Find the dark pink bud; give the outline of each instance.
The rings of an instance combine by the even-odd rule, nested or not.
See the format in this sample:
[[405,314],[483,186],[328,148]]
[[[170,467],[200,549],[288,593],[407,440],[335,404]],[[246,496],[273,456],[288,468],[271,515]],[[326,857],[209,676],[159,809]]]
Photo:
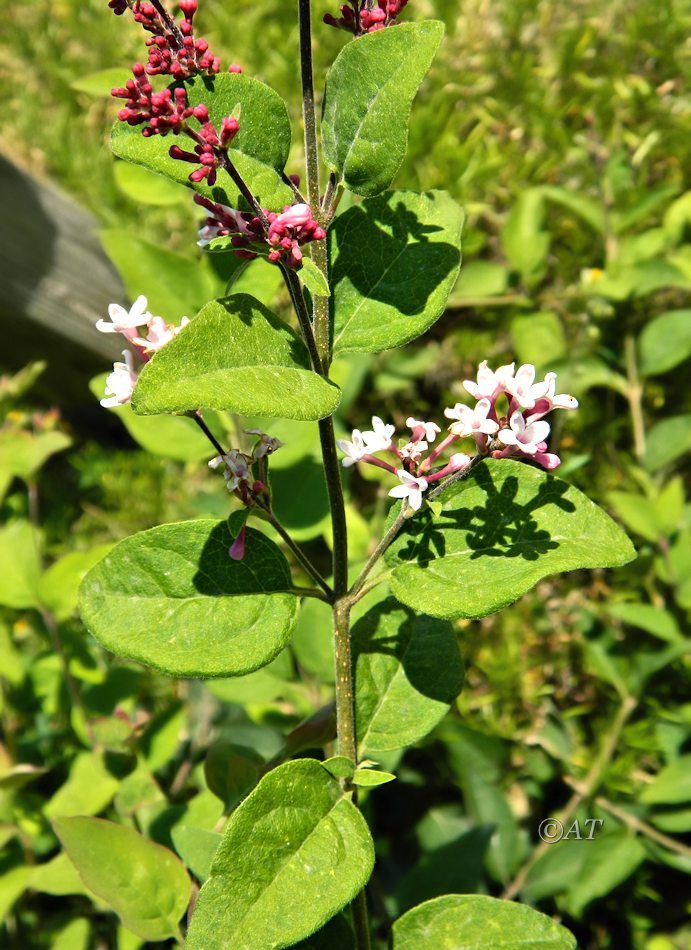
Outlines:
[[237,64],[231,64],[228,69],[228,72],[231,73],[239,74],[243,72],[242,67]]
[[312,236],[314,240],[322,240],[326,238],[326,234],[325,230],[318,226],[314,231]]
[[207,122],[209,118],[209,114],[208,109],[205,105],[201,104],[193,108],[193,114],[195,118],[199,121],[203,123]]
[[181,11],[187,18],[191,19],[197,11],[198,7],[197,0],[180,0],[179,6]]

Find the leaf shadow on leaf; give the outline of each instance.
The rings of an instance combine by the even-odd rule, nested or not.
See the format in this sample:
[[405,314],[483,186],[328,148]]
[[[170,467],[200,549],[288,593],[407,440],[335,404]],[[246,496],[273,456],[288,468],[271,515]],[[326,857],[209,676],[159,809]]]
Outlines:
[[229,549],[234,542],[227,522],[221,522],[213,528],[203,546],[192,583],[199,593],[208,596],[227,596],[235,592],[239,595],[246,595],[275,592],[288,589],[291,583],[288,565],[278,548],[258,531],[247,528],[245,556],[240,562],[230,558]]
[[[332,301],[340,282],[348,279],[363,298],[373,299],[397,309],[402,315],[413,316],[423,312],[428,299],[442,280],[459,265],[460,248],[444,242],[430,242],[427,235],[444,230],[439,226],[425,224],[400,201],[393,209],[384,201],[370,201],[353,207],[337,218],[334,224],[339,247],[347,248],[350,230],[354,231],[363,255],[358,260],[351,254],[340,253],[334,263],[332,274]],[[364,232],[367,236],[366,246],[362,246],[361,238]],[[382,267],[372,267],[375,256]],[[400,280],[403,273],[410,275],[408,279]]]
[[[353,659],[356,664],[359,657],[368,654],[380,654],[394,657],[400,662],[407,680],[416,691],[428,698],[447,704],[454,702],[462,687],[464,675],[452,626],[449,622],[413,612],[393,598],[389,598],[374,606],[353,626]],[[394,635],[385,637],[377,635],[381,627],[385,627],[388,614],[399,614],[404,616],[403,622],[399,623]],[[426,644],[422,650],[420,637],[414,634],[424,624]],[[435,655],[430,655],[429,642],[435,636]]]
[[416,533],[397,554],[401,561],[415,560],[424,569],[436,558],[446,556],[445,530],[458,529],[466,531],[465,542],[472,560],[482,557],[520,557],[531,562],[559,546],[546,529],[539,527],[532,513],[552,503],[566,512],[575,512],[575,505],[562,496],[568,491],[568,484],[554,481],[542,482],[533,498],[522,506],[515,501],[519,488],[517,477],[508,476],[498,491],[486,467],[480,466],[474,474],[474,480],[487,494],[486,505],[451,510],[445,509],[437,519],[428,508],[408,529]]
[[[309,370],[310,368],[308,353],[305,346],[294,331],[267,308],[262,306],[259,311],[256,299],[246,293],[238,293],[217,301],[226,311],[232,319],[238,319],[250,329],[259,312],[264,321],[270,324],[272,328],[280,332],[284,336],[290,334],[289,348],[291,360]],[[261,365],[261,360],[257,359],[252,365]]]

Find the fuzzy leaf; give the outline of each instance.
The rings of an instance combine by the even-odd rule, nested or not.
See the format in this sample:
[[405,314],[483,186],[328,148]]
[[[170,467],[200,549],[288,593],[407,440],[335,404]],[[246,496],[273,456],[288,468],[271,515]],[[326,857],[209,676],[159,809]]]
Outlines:
[[404,914],[393,926],[393,950],[418,950],[422,947],[433,947],[437,950],[475,950],[481,946],[496,950],[576,950],[576,940],[570,932],[544,915],[527,906],[483,895],[446,895],[423,903]]
[[230,818],[211,868],[211,876],[201,890],[187,936],[187,950],[256,950],[260,947],[289,946],[315,932],[354,897],[365,884],[373,867],[374,851],[370,833],[360,812],[343,794],[338,782],[316,760],[302,759],[286,763],[270,771]]
[[361,755],[392,750],[414,743],[431,731],[443,717],[460,692],[463,684],[463,667],[454,631],[449,623],[426,616],[417,616],[389,598],[368,611],[353,627],[353,651],[356,668],[356,706],[357,728]]
[[102,819],[79,817],[54,819],[53,826],[68,855],[86,886],[110,905],[120,917],[125,926],[145,941],[159,941],[179,935],[178,922],[185,911],[190,897],[190,881],[182,864],[172,852],[146,839],[132,829]]
[[459,271],[463,211],[446,192],[436,191],[420,194],[404,191],[393,191],[364,201],[339,216],[330,232],[335,315],[334,348],[336,353],[355,351],[376,352],[401,345],[417,337],[430,327],[443,312]]
[[331,414],[338,404],[341,391],[311,370],[306,349],[295,333],[255,299],[244,293],[209,303],[176,338],[167,344],[143,369],[132,400],[133,410],[142,415],[193,410],[201,407],[240,413],[308,420],[320,419]]
[[302,265],[298,272],[298,276],[304,285],[313,295],[329,297],[331,294],[326,278],[316,265],[310,258],[303,257]]
[[[211,120],[219,130],[222,118],[231,115],[240,104],[240,128],[228,151],[229,157],[262,206],[270,210],[280,210],[293,200],[292,190],[280,178],[289,153],[291,138],[290,122],[285,104],[279,95],[263,83],[244,74],[223,73],[213,77],[197,77],[185,83],[190,105],[206,104]],[[132,127],[118,121],[112,132],[112,149],[116,156],[154,171],[234,208],[238,208],[243,200],[229,176],[222,170],[214,187],[189,182],[188,175],[197,166],[169,157],[170,145],[176,143],[185,150],[192,150],[191,140],[170,135],[142,137],[141,127]]]
[[226,522],[199,520],[166,525],[145,531],[119,542],[107,556],[87,574],[80,589],[80,607],[85,624],[99,642],[114,653],[143,663],[172,676],[205,677],[242,675],[267,664],[286,645],[297,616],[298,598],[285,591],[291,587],[290,569],[282,553],[274,543],[255,529],[247,529],[246,553],[242,562],[229,559],[228,550],[233,541]]
[[375,195],[389,186],[402,162],[407,144],[407,124],[413,100],[439,46],[444,30],[442,22],[428,20],[415,23],[406,23],[363,36],[343,47],[327,74],[323,107],[322,130],[325,158],[351,191],[364,196]]
[[410,520],[387,552],[386,559],[392,569],[391,588],[395,596],[409,607],[443,618],[481,617],[512,603],[541,579],[550,574],[584,568],[617,567],[629,562],[636,555],[630,541],[620,527],[597,505],[569,484],[523,463],[507,460],[486,460],[467,477],[453,484],[439,499],[444,503],[441,517],[434,519],[431,512],[424,511]]

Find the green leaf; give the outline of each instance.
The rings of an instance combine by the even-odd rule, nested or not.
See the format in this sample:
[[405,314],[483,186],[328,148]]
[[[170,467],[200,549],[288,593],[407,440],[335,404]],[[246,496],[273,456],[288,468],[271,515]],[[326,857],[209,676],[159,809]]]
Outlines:
[[280,766],[269,772],[229,819],[211,869],[211,876],[200,892],[187,936],[187,950],[214,950],[231,946],[236,950],[256,950],[260,947],[288,946],[314,933],[361,891],[373,868],[374,852],[370,833],[360,812],[343,794],[338,782],[316,760],[300,759]]
[[607,894],[630,876],[646,857],[646,850],[642,843],[628,829],[621,829],[613,833],[596,836],[589,844],[579,877],[567,893],[565,903],[570,914],[579,917],[584,908],[592,901]]
[[86,888],[76,869],[65,852],[61,852],[51,860],[34,867],[30,881],[31,888],[37,891],[55,896],[62,896],[76,894],[85,894],[91,897],[91,892]]
[[0,473],[26,480],[32,478],[53,454],[63,451],[71,445],[71,439],[62,432],[52,431],[34,434],[26,431],[7,428],[0,431]]
[[291,647],[299,664],[304,670],[324,683],[333,683],[335,674],[334,665],[334,648],[332,630],[332,613],[329,605],[319,600],[311,598],[303,602],[298,620],[291,643]]
[[494,879],[506,884],[510,881],[524,856],[517,821],[504,794],[497,788],[483,779],[472,767],[467,766],[461,770],[461,785],[467,810],[477,825],[492,827],[492,831],[485,859],[487,869]]
[[113,544],[101,544],[87,551],[74,551],[65,555],[49,567],[40,578],[38,591],[41,602],[52,612],[56,619],[60,621],[68,619],[75,611],[77,607],[79,586],[86,573],[111,550]]
[[185,865],[195,876],[199,881],[204,882],[209,877],[212,862],[221,840],[221,834],[203,829],[181,825],[172,829],[171,836],[175,848]]
[[370,768],[359,768],[355,770],[352,778],[353,784],[363,787],[375,787],[395,780],[396,776],[391,773]]
[[272,312],[248,295],[235,295],[208,304],[176,338],[167,344],[143,369],[132,400],[133,410],[143,415],[194,410],[201,407],[235,412],[307,420],[321,419],[331,414],[338,405],[340,390],[311,370],[306,349],[293,331],[279,320]]
[[410,910],[395,922],[393,929],[393,950],[418,950],[432,946],[437,950],[476,950],[482,946],[496,950],[569,950],[576,950],[576,940],[570,932],[542,914],[525,905],[481,895],[446,895],[424,903]]
[[574,884],[582,875],[582,869],[591,843],[585,836],[580,839],[573,838],[554,842],[543,852],[527,874],[521,893],[531,901],[536,901],[562,893]]
[[407,144],[407,125],[413,100],[439,46],[444,30],[442,22],[428,20],[415,23],[404,23],[391,30],[383,30],[363,36],[343,47],[327,74],[323,105],[322,132],[326,160],[350,190],[365,197],[375,195],[389,186],[402,162]]
[[[240,105],[240,129],[228,151],[229,157],[262,206],[270,210],[280,210],[293,201],[293,192],[280,178],[288,156],[291,140],[290,122],[285,104],[279,95],[266,85],[247,75],[223,73],[213,77],[197,77],[185,83],[190,105],[206,104],[211,120],[218,129],[223,117],[230,116]],[[168,153],[174,136],[159,136],[143,137],[140,128],[117,122],[112,133],[112,149],[116,156],[154,171],[233,208],[238,208],[244,200],[227,174],[221,173],[215,187],[190,183],[188,177],[193,167],[184,161],[171,159]]]
[[61,786],[44,807],[44,814],[49,818],[79,815],[95,815],[102,811],[109,803],[117,792],[119,784],[117,779],[109,772],[105,766],[102,754],[84,752],[77,755],[72,764],[67,782]]
[[644,463],[648,471],[655,472],[669,465],[682,455],[691,450],[691,414],[668,417],[655,424],[647,433]]
[[261,533],[248,528],[245,559],[233,562],[227,553],[232,541],[226,522],[199,520],[160,526],[120,541],[106,558],[88,573],[80,588],[80,607],[85,625],[104,647],[122,656],[144,663],[169,675],[192,677],[241,675],[267,664],[287,643],[298,612],[298,599],[287,591],[292,585],[288,563],[278,547]]
[[423,194],[395,190],[364,201],[338,216],[330,231],[332,267],[331,281],[334,295],[334,349],[336,353],[355,351],[377,352],[406,343],[427,330],[442,314],[459,270],[463,211],[446,192],[434,191]]
[[548,366],[565,357],[567,353],[567,345],[562,323],[557,314],[549,311],[517,316],[511,321],[510,328],[511,337],[515,353],[521,363],[531,363],[539,368]]
[[658,515],[654,501],[637,493],[620,491],[612,491],[607,494],[607,500],[617,516],[626,526],[631,531],[652,542],[656,542],[664,535],[664,531],[658,519]]
[[646,324],[638,340],[639,369],[642,375],[649,376],[663,373],[683,362],[691,355],[691,310],[675,310],[663,314]]
[[204,764],[204,773],[209,790],[223,802],[226,811],[232,810],[256,785],[264,770],[264,760],[252,749],[221,740],[210,745]]
[[182,864],[172,852],[144,838],[132,829],[102,819],[73,817],[54,819],[53,826],[70,859],[88,888],[108,903],[119,916],[124,925],[143,940],[156,941],[179,936],[178,923],[190,900],[190,881]]
[[337,755],[327,759],[322,762],[322,767],[326,769],[334,778],[343,778],[352,779],[355,772],[355,766],[352,760],[345,756]]
[[682,639],[679,627],[673,614],[669,611],[647,604],[636,602],[612,604],[606,607],[607,613],[612,616],[631,626],[641,629],[666,642],[677,643]]
[[326,278],[313,261],[307,257],[303,257],[302,264],[298,272],[298,276],[306,288],[315,296],[330,297],[331,293]]
[[544,201],[541,189],[533,188],[520,193],[504,224],[501,235],[501,243],[505,254],[513,269],[519,272],[524,280],[531,285],[541,278],[550,245],[550,234],[544,230]]
[[462,689],[463,681],[463,667],[454,630],[450,624],[424,615],[419,616],[402,607],[391,597],[370,609],[353,627],[353,654],[356,672],[356,721],[361,755],[393,750],[412,744],[428,734],[443,717]]
[[136,203],[162,207],[178,205],[182,202],[188,200],[189,196],[186,190],[163,176],[150,171],[145,167],[121,161],[116,161],[113,168],[116,185],[122,193]]
[[16,609],[33,608],[38,602],[38,587],[41,570],[40,553],[41,539],[28,521],[16,520],[0,528],[0,604]]
[[466,478],[457,482],[441,495],[443,515],[436,519],[425,510],[410,520],[386,553],[386,560],[392,569],[391,590],[400,601],[415,610],[450,619],[485,616],[513,602],[547,574],[586,568],[621,566],[636,556],[628,537],[605,512],[575,488],[554,477],[520,462],[507,459],[485,461]]
[[691,798],[691,755],[684,755],[671,763],[659,772],[652,783],[645,788],[640,796],[640,800],[646,804],[670,804],[687,803]]
[[21,896],[29,884],[32,872],[32,868],[23,865],[9,869],[4,869],[0,879],[0,924],[4,921],[15,903]]
[[[465,300],[474,300],[478,298],[490,298],[503,295],[508,291],[510,274],[506,267],[496,262],[483,260],[464,261],[462,270],[452,292],[449,303],[453,304],[462,305]],[[486,302],[491,303],[491,299]]]
[[[213,451],[207,438],[201,431],[193,419],[183,416],[161,415],[155,417],[139,416],[134,413],[130,404],[119,405],[106,410],[118,417],[134,440],[143,448],[152,454],[181,461],[200,461],[209,458]],[[89,388],[99,400],[104,394],[107,374],[101,374],[90,381]],[[210,414],[206,414],[205,419],[208,423]]]
[[132,300],[143,292],[147,298],[150,311],[165,318],[167,322],[178,323],[183,316],[190,316],[200,309],[215,293],[216,289],[203,262],[156,245],[135,236],[125,229],[108,229],[100,232],[100,238],[105,250],[120,272]]
[[88,950],[90,926],[88,920],[82,918],[73,920],[51,939],[51,950]]
[[560,186],[540,186],[539,191],[547,201],[558,205],[576,215],[598,233],[604,233],[605,227],[605,214],[601,204],[578,192],[573,192]]

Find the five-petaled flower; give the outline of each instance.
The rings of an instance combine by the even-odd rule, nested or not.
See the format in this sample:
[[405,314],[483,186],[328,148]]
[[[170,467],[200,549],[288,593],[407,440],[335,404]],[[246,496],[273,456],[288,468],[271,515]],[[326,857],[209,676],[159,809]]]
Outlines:
[[394,498],[407,499],[409,505],[415,511],[419,510],[422,504],[422,493],[428,488],[428,480],[423,477],[416,477],[410,474],[403,469],[398,469],[396,473],[401,483],[390,490],[389,495]]
[[489,398],[480,398],[474,409],[458,402],[453,408],[444,409],[444,413],[446,417],[455,421],[448,427],[451,432],[462,437],[479,434],[492,435],[496,433],[499,427],[497,421],[488,417],[493,407]]
[[507,446],[515,446],[525,453],[531,455],[535,455],[541,443],[545,443],[550,431],[550,424],[544,421],[527,421],[519,409],[510,415],[509,428],[502,428],[497,435],[498,440]]
[[123,353],[124,362],[115,362],[113,370],[106,379],[105,396],[99,402],[105,408],[110,408],[130,402],[137,382],[137,374],[134,368],[132,353],[126,349]]

